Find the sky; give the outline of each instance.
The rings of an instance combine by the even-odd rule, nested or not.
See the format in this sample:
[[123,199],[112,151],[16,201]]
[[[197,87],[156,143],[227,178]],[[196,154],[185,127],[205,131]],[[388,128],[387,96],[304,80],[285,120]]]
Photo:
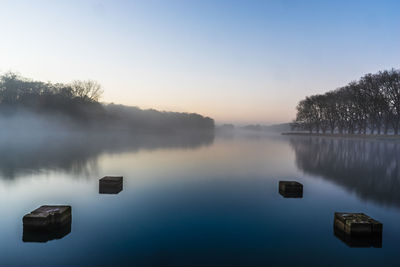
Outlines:
[[400,68],[400,1],[367,1],[313,1],[199,0],[85,1],[63,0],[9,1],[0,0],[0,73],[11,71],[36,80],[68,83],[77,79],[85,80],[92,79],[102,84],[104,91],[101,101],[162,110],[199,113],[214,118],[217,123],[249,124],[253,123],[268,124],[292,121],[295,116],[297,103],[307,95],[326,92],[358,79],[364,74],[392,68]]

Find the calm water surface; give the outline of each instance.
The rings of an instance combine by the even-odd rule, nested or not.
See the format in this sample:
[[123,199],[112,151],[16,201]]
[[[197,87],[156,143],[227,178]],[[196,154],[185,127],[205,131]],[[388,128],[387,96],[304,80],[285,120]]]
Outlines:
[[[75,135],[63,137],[32,137],[26,141],[1,140],[0,145],[0,201],[1,205],[0,228],[0,266],[99,266],[103,265],[172,266],[225,266],[304,265],[398,265],[400,237],[400,143],[393,141],[379,141],[348,139],[266,136],[246,134],[179,136],[116,136],[112,137]],[[43,204],[67,204],[72,206],[72,230],[46,242],[23,242],[22,216]],[[383,223],[382,247],[351,247],[333,234],[333,215],[335,211],[363,212]],[[98,179],[106,175],[124,175],[123,191],[115,195],[98,194]],[[278,180],[297,180],[304,185],[303,198],[285,198],[278,194]]]

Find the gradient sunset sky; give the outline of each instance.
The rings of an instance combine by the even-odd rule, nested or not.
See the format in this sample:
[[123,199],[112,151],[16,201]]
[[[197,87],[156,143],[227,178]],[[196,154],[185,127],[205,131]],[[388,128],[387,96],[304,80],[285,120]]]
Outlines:
[[339,87],[367,73],[373,73],[380,70],[400,67],[400,1],[251,1],[197,0],[176,1],[172,0],[112,1],[0,1],[0,72],[13,71],[31,79],[56,82],[69,82],[76,79],[93,79],[102,84],[104,89],[103,101],[163,110],[196,112],[216,119],[216,123],[234,123],[239,124],[288,122],[294,118],[297,102],[309,94],[320,93]]

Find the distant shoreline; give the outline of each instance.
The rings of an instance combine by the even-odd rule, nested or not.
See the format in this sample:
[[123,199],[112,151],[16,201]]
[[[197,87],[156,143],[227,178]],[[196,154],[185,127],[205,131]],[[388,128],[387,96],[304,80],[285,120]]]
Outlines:
[[391,135],[379,134],[381,135],[375,134],[342,134],[336,133],[332,134],[328,133],[322,134],[324,133],[316,133],[296,132],[282,132],[281,135],[300,136],[321,137],[329,137],[350,138],[354,138],[375,139],[381,139],[396,140],[400,140],[400,135]]

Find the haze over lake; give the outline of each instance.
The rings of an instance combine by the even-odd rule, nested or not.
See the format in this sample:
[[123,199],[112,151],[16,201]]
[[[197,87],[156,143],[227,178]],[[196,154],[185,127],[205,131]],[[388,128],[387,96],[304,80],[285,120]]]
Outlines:
[[0,267],[51,266],[230,266],[398,266],[400,233],[400,0],[337,0],[333,1],[241,0],[84,0],[2,0],[0,8],[1,41],[0,46]]
[[[334,265],[349,264],[396,264],[400,234],[397,225],[400,218],[398,166],[400,158],[400,147],[395,141],[339,138],[287,137],[246,131],[238,132],[184,136],[152,135],[130,137],[115,136],[113,142],[105,142],[105,136],[95,135],[89,138],[73,136],[68,139],[47,138],[45,143],[38,139],[25,143],[9,143],[3,139],[0,146],[3,152],[0,167],[0,200],[3,205],[0,225],[2,260],[5,265],[43,264],[64,266],[79,265],[198,265],[214,265],[319,264],[323,262]],[[70,233],[41,244],[34,240],[23,242],[22,216],[44,203],[72,204],[72,221]],[[384,226],[381,248],[353,248],[333,234],[333,212],[338,211],[361,211],[382,222]],[[109,195],[99,194],[98,178],[114,174],[124,176],[123,190],[119,194]],[[303,198],[284,198],[278,192],[278,181],[294,179],[304,184]]]

